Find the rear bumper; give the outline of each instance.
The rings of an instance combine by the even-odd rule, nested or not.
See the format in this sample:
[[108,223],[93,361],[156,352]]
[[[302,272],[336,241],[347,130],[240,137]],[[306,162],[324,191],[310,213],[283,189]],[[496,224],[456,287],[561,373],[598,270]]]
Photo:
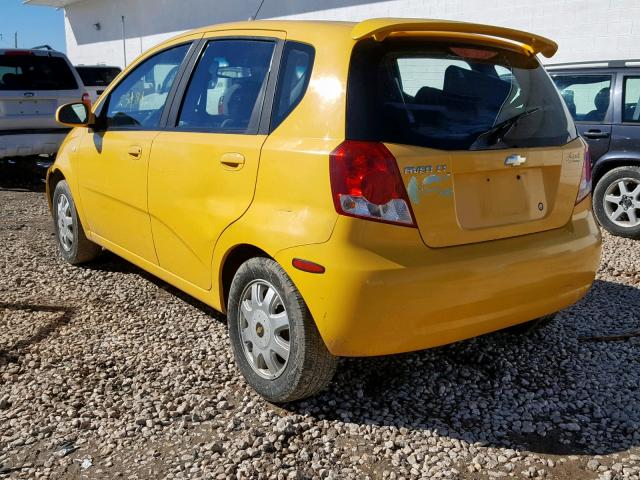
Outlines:
[[51,155],[57,152],[62,142],[70,130],[68,129],[46,129],[48,130],[18,131],[4,131],[0,132],[0,158],[30,156],[44,154]]
[[[476,336],[540,317],[568,307],[583,297],[592,284],[600,258],[601,236],[590,209],[590,199],[577,206],[570,222],[561,228],[529,235],[468,245],[433,249],[425,247],[416,229],[340,217],[333,235],[327,243],[282,250],[276,257],[302,293],[328,349],[335,355],[346,356],[382,355],[423,349]],[[320,275],[301,272],[290,266],[296,256],[326,266],[326,272]]]

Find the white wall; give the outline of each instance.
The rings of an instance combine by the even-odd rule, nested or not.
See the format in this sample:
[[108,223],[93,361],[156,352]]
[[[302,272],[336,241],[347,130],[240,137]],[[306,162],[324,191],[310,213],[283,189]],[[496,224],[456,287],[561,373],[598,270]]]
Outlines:
[[[634,58],[640,58],[640,0],[393,0],[389,1],[343,0],[266,0],[258,18],[279,18],[357,20],[380,16],[441,18],[486,23],[527,30],[550,37],[560,44],[558,53],[550,62]],[[123,56],[121,15],[125,15],[127,62],[131,61],[143,51],[176,33],[209,24],[246,19],[255,13],[259,0],[85,0],[67,7],[65,17],[68,54],[73,62],[89,64],[104,63],[123,66]],[[93,25],[98,22],[102,25],[99,31]]]

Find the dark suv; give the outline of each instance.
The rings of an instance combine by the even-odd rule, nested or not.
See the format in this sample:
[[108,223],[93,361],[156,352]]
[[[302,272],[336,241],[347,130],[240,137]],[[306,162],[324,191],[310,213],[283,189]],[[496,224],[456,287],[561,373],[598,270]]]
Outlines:
[[589,144],[593,171],[593,205],[596,216],[603,227],[613,234],[640,240],[640,60],[621,61],[568,63],[546,66],[549,72],[564,99],[580,133]]

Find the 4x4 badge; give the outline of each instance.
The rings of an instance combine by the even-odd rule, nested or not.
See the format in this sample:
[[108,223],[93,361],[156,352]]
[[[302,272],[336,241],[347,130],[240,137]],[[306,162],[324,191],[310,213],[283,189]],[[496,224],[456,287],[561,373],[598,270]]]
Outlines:
[[526,161],[526,157],[524,157],[518,154],[513,154],[506,157],[504,164],[508,166],[519,166],[525,163]]

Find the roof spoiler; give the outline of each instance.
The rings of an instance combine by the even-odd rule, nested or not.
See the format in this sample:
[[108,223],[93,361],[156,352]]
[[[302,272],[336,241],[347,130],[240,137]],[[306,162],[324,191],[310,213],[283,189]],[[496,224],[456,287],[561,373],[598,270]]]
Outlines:
[[549,59],[557,52],[558,46],[555,42],[547,38],[530,33],[509,28],[462,22],[443,20],[415,19],[407,18],[377,18],[363,21],[355,25],[351,32],[351,36],[355,40],[371,37],[377,41],[382,41],[390,35],[406,32],[439,32],[457,34],[461,33],[489,37],[505,39],[521,44],[534,54],[540,53]]

